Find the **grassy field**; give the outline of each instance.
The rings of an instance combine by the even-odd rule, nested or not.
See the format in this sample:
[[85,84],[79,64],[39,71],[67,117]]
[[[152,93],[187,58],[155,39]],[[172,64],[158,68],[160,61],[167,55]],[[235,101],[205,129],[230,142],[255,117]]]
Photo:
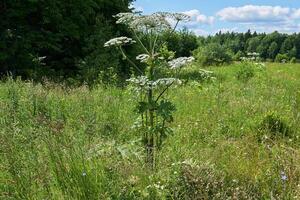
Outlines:
[[[255,77],[246,82],[242,82],[236,79],[236,74],[239,69],[236,65],[210,69],[216,73],[216,80],[199,82],[191,80],[182,86],[175,89],[167,95],[176,103],[177,110],[172,127],[175,133],[167,139],[157,158],[157,168],[153,171],[148,169],[144,162],[144,154],[139,133],[132,128],[134,122],[137,117],[133,113],[133,101],[129,90],[111,87],[98,87],[91,90],[85,87],[70,89],[50,83],[42,85],[8,79],[0,83],[0,199],[161,199],[300,199],[300,64],[267,64],[266,70],[257,71]],[[197,75],[196,67],[184,73]]]

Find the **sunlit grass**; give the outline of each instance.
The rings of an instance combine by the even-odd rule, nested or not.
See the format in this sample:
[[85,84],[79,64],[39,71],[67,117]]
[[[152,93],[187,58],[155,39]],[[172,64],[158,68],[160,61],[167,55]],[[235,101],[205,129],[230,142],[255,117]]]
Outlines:
[[[152,172],[145,166],[143,150],[139,135],[132,127],[136,117],[133,113],[133,103],[127,90],[113,87],[105,88],[100,86],[90,91],[87,87],[71,89],[49,83],[43,85],[20,81],[6,80],[0,83],[0,136],[1,163],[0,181],[1,199],[175,199],[272,199],[300,199],[300,151],[299,147],[300,113],[300,64],[267,64],[266,71],[259,72],[245,84],[235,78],[238,67],[234,65],[226,67],[212,68],[218,78],[214,81],[197,82],[190,80],[183,86],[176,89],[168,94],[175,102],[177,109],[173,126],[174,134],[167,139],[163,148],[159,153],[157,168]],[[288,137],[276,137],[276,133],[261,129],[265,117],[272,112],[289,127],[292,134]],[[197,68],[193,67],[189,72],[196,74]]]

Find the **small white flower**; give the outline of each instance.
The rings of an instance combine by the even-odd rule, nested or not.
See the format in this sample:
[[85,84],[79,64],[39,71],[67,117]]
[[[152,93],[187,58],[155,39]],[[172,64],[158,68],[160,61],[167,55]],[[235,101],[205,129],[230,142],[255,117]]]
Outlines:
[[131,38],[125,37],[116,37],[118,38],[114,38],[108,41],[104,44],[104,47],[117,46],[122,46],[128,44],[132,44],[136,42],[136,41]]
[[147,62],[150,57],[148,54],[141,54],[137,56],[136,59],[137,60],[138,60],[143,63]]
[[287,181],[288,179],[288,178],[284,171],[283,171],[280,173],[282,181]]
[[159,79],[153,82],[152,87],[154,88],[168,86],[172,84],[179,85],[183,84],[182,83],[182,81],[178,79],[174,78],[162,78],[160,79]]

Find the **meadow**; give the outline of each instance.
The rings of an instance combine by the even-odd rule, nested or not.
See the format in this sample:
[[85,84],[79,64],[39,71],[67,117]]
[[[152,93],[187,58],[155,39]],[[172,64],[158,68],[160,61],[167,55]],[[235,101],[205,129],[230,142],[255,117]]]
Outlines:
[[144,150],[140,140],[140,133],[133,127],[137,117],[134,113],[134,102],[132,92],[127,88],[99,85],[91,89],[86,86],[73,88],[44,81],[43,84],[6,78],[0,82],[0,199],[159,199],[300,199],[300,64],[279,64],[267,63],[265,69],[256,72],[254,77],[247,81],[241,81],[236,78],[239,67],[235,64],[229,66],[208,68],[214,73],[214,77],[207,78],[199,76],[199,69],[194,65],[181,73],[184,84],[167,93],[168,98],[172,99],[177,108],[172,125],[173,134],[166,139],[162,149],[157,152],[156,166],[153,170],[146,167]]

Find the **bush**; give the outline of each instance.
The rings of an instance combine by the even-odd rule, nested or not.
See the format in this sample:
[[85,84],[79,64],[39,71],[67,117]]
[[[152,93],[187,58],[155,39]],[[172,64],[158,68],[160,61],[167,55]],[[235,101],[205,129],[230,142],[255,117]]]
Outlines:
[[255,71],[254,66],[250,63],[242,63],[240,66],[240,67],[236,74],[236,78],[239,80],[243,82],[248,82],[249,80],[255,76]]
[[290,60],[289,59],[289,58],[287,54],[278,54],[275,59],[275,62],[281,63],[285,63]]
[[245,55],[242,51],[239,51],[234,55],[233,59],[236,61],[240,61],[242,57],[245,57]]
[[217,66],[231,63],[232,61],[232,57],[231,55],[225,47],[219,44],[211,43],[213,44],[206,45],[208,46],[201,47],[197,49],[193,52],[194,56],[199,64],[202,66],[211,66],[215,65]]

